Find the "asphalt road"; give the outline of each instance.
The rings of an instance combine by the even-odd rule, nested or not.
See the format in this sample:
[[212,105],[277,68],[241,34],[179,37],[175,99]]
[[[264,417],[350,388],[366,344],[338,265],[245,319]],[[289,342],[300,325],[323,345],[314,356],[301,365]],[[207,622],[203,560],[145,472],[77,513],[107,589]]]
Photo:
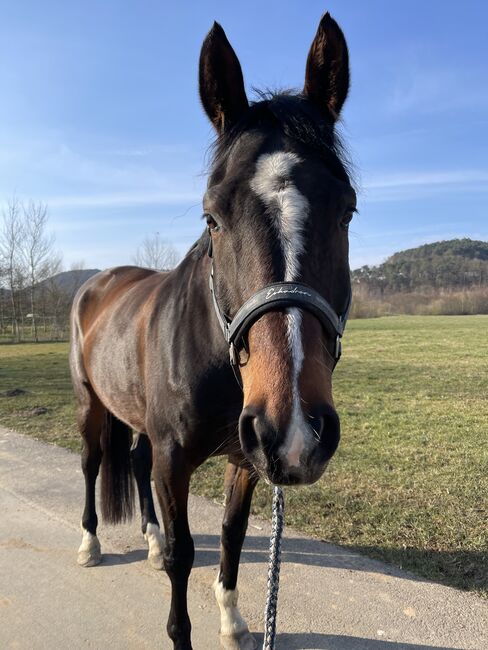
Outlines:
[[[145,544],[140,533],[139,522],[114,528],[101,525],[98,532],[105,560],[97,567],[86,569],[76,566],[83,488],[83,481],[77,455],[0,428],[0,649],[43,650],[90,648],[120,650],[172,648],[164,633],[169,601],[169,582],[164,572],[156,572],[147,565]],[[279,605],[277,649],[386,650],[484,650],[488,649],[488,603],[475,596],[429,582],[337,547],[311,540],[288,529],[285,539]],[[190,498],[190,519],[197,550],[189,591],[189,604],[195,650],[218,649],[219,617],[211,586],[217,570],[221,508],[203,498]],[[242,560],[239,589],[241,610],[261,645],[262,613],[265,601],[268,525],[258,520],[252,520]]]

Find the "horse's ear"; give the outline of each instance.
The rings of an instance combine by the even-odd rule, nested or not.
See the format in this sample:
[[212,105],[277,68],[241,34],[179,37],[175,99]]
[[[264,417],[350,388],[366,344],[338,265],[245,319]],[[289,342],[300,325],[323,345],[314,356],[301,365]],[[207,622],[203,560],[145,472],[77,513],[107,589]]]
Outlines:
[[221,26],[215,22],[202,45],[199,67],[199,89],[201,101],[206,113],[216,129],[220,133],[236,122],[248,106],[240,63]]
[[322,18],[308,55],[303,93],[326,115],[327,119],[334,123],[337,119],[349,91],[349,60],[347,44],[342,31],[330,14],[326,13]]

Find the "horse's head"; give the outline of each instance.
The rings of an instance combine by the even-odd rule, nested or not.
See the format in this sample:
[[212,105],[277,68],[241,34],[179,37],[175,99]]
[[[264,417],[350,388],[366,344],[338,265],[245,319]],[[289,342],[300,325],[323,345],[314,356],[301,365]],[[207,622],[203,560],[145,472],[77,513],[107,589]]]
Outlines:
[[[216,294],[221,310],[231,318],[248,298],[268,284],[282,281],[303,283],[316,290],[338,314],[344,312],[350,291],[348,256],[348,225],[355,210],[355,194],[341,159],[334,126],[349,90],[348,52],[344,36],[336,23],[327,13],[322,19],[308,56],[303,93],[270,95],[250,105],[246,96],[240,64],[221,27],[215,24],[203,44],[200,61],[200,95],[205,110],[218,133],[214,160],[204,201],[204,210],[212,241]],[[340,427],[332,396],[332,377],[336,340],[309,310],[290,307],[262,314],[251,326],[239,355],[245,402],[239,422],[240,443],[246,456],[259,471],[275,483],[311,483],[320,477],[339,443]]]

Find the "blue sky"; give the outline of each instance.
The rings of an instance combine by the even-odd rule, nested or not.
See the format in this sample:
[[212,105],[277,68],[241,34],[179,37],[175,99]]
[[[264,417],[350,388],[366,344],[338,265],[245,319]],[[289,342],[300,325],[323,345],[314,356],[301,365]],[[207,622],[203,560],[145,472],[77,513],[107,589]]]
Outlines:
[[241,62],[250,97],[252,87],[302,87],[307,52],[322,14],[328,9],[344,30],[350,49],[352,88],[343,113],[342,129],[360,180],[359,210],[351,227],[351,267],[379,262],[395,251],[430,241],[465,236],[488,240],[487,214],[488,178],[488,48],[486,36],[488,5],[482,2],[347,0],[286,2],[249,0],[245,3],[136,1],[33,2],[0,3],[0,202],[14,195],[48,202],[51,226],[66,265],[82,259],[87,267],[102,267],[129,262],[138,244],[147,235],[158,232],[184,253],[202,230],[200,201],[205,181],[205,154],[213,134],[198,101],[197,69],[200,44],[215,18],[222,24]]

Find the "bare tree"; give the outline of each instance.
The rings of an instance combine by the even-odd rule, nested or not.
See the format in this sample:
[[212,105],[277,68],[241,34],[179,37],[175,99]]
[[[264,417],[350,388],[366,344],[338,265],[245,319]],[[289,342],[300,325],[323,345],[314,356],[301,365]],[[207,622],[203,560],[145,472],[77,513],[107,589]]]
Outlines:
[[159,232],[153,235],[147,236],[137,250],[133,260],[136,265],[152,269],[159,271],[172,269],[179,261],[179,255],[173,245],[161,238]]
[[37,287],[37,306],[38,312],[42,318],[43,324],[44,334],[48,333],[48,324],[51,323],[50,333],[52,338],[57,338],[58,334],[64,330],[62,321],[66,310],[64,309],[65,295],[61,288],[56,281],[57,276],[62,270],[62,255],[58,253],[50,256],[46,272],[47,278]]
[[40,282],[48,277],[51,269],[50,263],[53,251],[54,236],[46,234],[46,227],[48,219],[48,212],[47,205],[40,202],[36,203],[32,201],[26,206],[22,206],[24,226],[24,234],[21,248],[28,276],[32,331],[33,340],[38,341],[36,303],[36,287]]
[[13,338],[20,342],[21,335],[19,323],[19,309],[17,291],[22,283],[23,274],[21,250],[21,244],[23,237],[23,226],[20,205],[16,197],[8,201],[7,208],[2,212],[3,219],[2,228],[0,232],[0,253],[2,272],[7,291],[10,297]]

